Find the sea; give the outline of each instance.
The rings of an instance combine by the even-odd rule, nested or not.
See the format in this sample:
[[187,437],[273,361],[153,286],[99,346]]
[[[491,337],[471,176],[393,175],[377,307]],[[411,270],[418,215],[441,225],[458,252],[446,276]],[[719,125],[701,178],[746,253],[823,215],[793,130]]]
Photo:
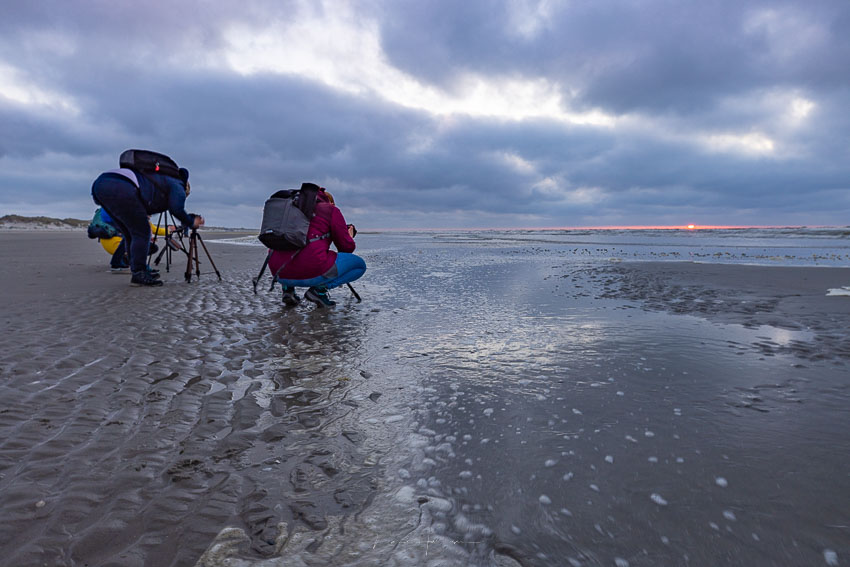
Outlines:
[[[844,267],[850,266],[850,226],[840,227],[765,227],[743,228],[600,228],[574,229],[569,228],[527,229],[479,229],[407,231],[403,230],[363,231],[358,238],[365,237],[369,240],[426,240],[496,246],[527,245],[542,247],[557,247],[590,261],[685,261],[728,264]],[[218,240],[218,242],[262,246],[254,236]]]

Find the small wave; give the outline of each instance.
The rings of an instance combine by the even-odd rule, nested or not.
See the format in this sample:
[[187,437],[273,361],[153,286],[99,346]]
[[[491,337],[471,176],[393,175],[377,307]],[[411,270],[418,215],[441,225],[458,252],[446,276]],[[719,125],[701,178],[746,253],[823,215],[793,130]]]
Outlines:
[[255,246],[264,247],[264,245],[259,241],[255,235],[247,236],[240,237],[205,240],[205,242],[230,244],[242,246]]

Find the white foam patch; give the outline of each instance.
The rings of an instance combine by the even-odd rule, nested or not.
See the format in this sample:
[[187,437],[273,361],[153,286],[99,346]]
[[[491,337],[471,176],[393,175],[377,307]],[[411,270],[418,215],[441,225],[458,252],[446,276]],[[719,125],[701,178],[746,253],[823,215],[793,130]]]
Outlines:
[[835,566],[839,565],[838,556],[836,552],[830,549],[825,549],[823,553],[826,564],[830,566]]
[[826,296],[850,296],[850,286],[844,286],[840,288],[833,288],[827,290]]
[[660,494],[656,493],[652,493],[650,497],[652,501],[659,505],[660,506],[666,506],[668,503]]
[[397,490],[394,496],[395,500],[399,502],[406,503],[411,503],[415,501],[416,496],[414,487],[410,486],[404,486]]
[[443,498],[435,497],[431,496],[429,501],[426,504],[428,508],[434,511],[443,512],[449,512],[453,507],[453,506],[450,500]]

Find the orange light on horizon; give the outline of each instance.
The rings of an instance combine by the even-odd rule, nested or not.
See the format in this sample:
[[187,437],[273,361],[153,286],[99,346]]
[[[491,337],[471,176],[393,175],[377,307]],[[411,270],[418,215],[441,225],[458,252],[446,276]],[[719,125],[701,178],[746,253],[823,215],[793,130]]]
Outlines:
[[691,230],[695,229],[695,225],[694,224],[690,224],[686,226],[688,227],[687,228]]

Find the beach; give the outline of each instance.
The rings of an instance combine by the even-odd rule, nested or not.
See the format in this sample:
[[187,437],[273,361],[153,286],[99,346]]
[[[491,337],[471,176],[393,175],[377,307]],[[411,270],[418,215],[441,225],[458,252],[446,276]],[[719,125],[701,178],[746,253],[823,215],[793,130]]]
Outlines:
[[606,249],[590,260],[576,246],[554,242],[462,239],[427,233],[359,234],[356,242],[369,270],[355,285],[361,303],[344,287],[331,292],[338,306],[320,311],[307,302],[288,310],[265,276],[255,295],[251,285],[265,254],[246,234],[200,232],[223,279],[219,281],[201,250],[201,275],[185,283],[186,260],[177,253],[161,288],[137,288],[108,269],[109,255],[83,232],[0,232],[3,337],[0,341],[0,555],[5,565],[134,566],[462,565],[535,566],[576,565],[844,565],[850,557],[850,411],[850,296],[827,296],[827,290],[850,286],[850,268],[840,260],[830,267],[699,263],[677,248],[675,261],[622,261]]

